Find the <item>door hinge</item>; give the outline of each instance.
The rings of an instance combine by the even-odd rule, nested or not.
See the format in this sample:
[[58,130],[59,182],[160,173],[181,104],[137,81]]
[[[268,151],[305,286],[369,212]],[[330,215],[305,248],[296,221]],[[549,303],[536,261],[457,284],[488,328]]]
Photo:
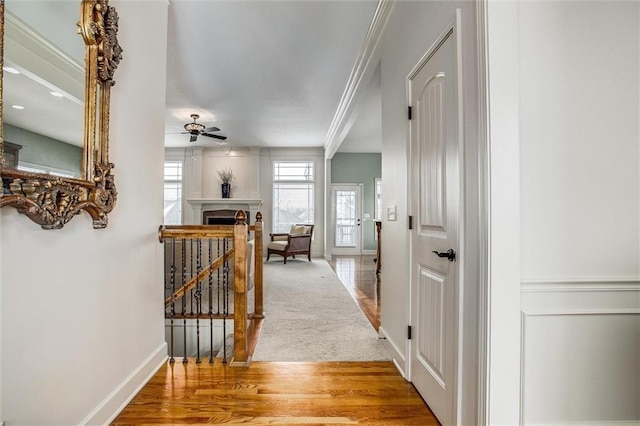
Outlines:
[[408,120],[412,120],[412,107],[410,106],[408,106]]
[[408,340],[411,340],[412,338],[412,328],[409,324],[407,331],[407,336]]
[[411,230],[413,229],[413,217],[411,214],[408,218],[408,229]]

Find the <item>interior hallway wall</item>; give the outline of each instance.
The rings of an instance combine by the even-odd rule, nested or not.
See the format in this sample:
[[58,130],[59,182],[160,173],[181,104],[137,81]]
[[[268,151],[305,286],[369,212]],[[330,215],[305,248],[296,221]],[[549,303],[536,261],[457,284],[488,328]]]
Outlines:
[[5,142],[19,141],[18,145],[23,145],[19,152],[19,161],[29,163],[34,165],[47,166],[55,169],[73,173],[75,178],[80,178],[80,173],[82,165],[82,148],[17,127],[7,124],[3,124],[3,138]]
[[521,276],[522,320],[522,424],[640,421],[640,66],[640,4],[636,2],[523,2],[519,4],[517,40],[519,44],[522,264]]
[[162,180],[167,21],[167,1],[114,1],[110,2],[119,12],[119,40],[124,50],[123,59],[115,75],[116,85],[112,88],[110,160],[114,162],[118,199],[106,229],[94,231],[89,214],[83,213],[77,216],[62,229],[45,231],[12,208],[3,208],[0,212],[2,258],[0,272],[1,375],[2,379],[2,418],[9,424],[51,424],[106,423],[166,357],[164,334],[161,245],[157,241],[157,230],[162,221]]

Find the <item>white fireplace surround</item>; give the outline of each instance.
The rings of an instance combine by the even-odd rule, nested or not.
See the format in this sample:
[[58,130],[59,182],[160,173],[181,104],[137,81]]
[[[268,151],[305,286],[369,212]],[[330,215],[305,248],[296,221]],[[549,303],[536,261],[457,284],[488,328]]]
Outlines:
[[194,220],[201,222],[202,220],[202,211],[223,209],[242,210],[248,210],[252,216],[250,221],[252,224],[255,220],[255,214],[260,211],[263,203],[263,199],[245,198],[191,198],[186,200],[192,207]]

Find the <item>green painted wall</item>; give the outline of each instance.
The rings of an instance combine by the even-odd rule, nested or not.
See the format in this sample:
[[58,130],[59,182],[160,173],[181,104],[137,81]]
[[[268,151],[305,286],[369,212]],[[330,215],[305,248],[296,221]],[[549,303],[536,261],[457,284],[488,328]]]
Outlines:
[[20,151],[19,156],[20,161],[52,168],[73,172],[75,177],[80,177],[82,160],[82,148],[72,145],[17,127],[5,123],[3,126],[3,136],[5,141],[24,146]]
[[[381,154],[377,153],[336,153],[331,161],[331,180],[332,184],[346,183],[363,184],[363,250],[376,250],[376,243],[374,239],[375,226],[373,221],[375,214],[375,178],[381,178]],[[369,214],[371,220],[364,220],[365,214]]]

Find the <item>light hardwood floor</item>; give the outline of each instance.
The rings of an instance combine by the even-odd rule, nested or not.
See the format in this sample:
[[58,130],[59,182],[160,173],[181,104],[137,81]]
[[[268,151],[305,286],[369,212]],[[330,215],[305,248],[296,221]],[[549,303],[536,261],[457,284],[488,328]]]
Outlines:
[[[213,364],[195,364],[194,359],[184,366],[179,360],[173,365],[163,366],[115,420],[112,424],[172,424],[235,423],[258,425],[276,424],[297,425],[356,424],[365,425],[438,425],[437,420],[411,384],[403,379],[392,362],[340,362],[306,363],[252,362],[249,367],[229,367],[218,360]],[[380,281],[376,275],[373,256],[338,256],[329,262],[376,330],[380,323]]]

